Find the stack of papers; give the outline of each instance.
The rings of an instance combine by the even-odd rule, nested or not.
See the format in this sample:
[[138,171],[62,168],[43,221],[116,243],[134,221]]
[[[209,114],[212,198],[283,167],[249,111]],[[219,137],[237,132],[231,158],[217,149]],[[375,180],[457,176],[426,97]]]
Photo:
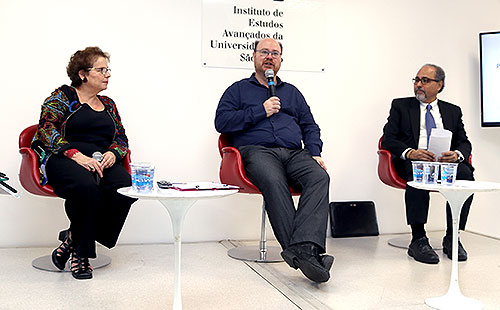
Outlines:
[[442,153],[450,150],[451,143],[452,137],[452,132],[448,130],[444,129],[433,128],[431,131],[431,135],[429,140],[428,151],[429,151],[436,155],[436,161]]
[[170,188],[182,191],[187,191],[208,190],[236,190],[240,188],[237,186],[218,183],[210,182],[189,182],[185,183],[172,183],[172,187]]

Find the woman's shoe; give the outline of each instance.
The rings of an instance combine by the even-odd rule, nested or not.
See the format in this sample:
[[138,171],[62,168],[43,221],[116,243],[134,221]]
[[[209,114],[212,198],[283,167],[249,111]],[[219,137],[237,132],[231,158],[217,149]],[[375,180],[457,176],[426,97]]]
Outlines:
[[90,264],[88,258],[84,258],[80,257],[75,253],[77,252],[73,252],[72,255],[71,268],[72,276],[76,279],[90,279],[94,276],[92,276],[93,269]]
[[62,241],[61,245],[55,249],[52,253],[52,261],[55,266],[60,270],[64,270],[66,264],[73,250],[72,241],[69,237],[69,230],[59,232],[59,240]]

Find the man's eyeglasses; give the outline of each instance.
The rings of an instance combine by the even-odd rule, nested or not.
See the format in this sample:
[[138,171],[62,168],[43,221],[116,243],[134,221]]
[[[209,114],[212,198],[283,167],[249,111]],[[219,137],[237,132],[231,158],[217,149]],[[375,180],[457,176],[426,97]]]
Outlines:
[[437,82],[441,81],[440,80],[432,79],[426,77],[418,78],[420,77],[416,77],[412,79],[413,83],[416,84],[420,82],[424,85],[425,85],[432,81]]
[[93,69],[98,72],[104,75],[106,75],[108,72],[111,73],[111,69],[110,68],[102,67],[100,68],[88,68],[88,71],[91,71]]
[[279,58],[281,55],[281,53],[276,51],[271,51],[264,49],[260,49],[262,50],[256,50],[261,56],[266,57],[269,55],[273,56],[271,57],[274,58]]

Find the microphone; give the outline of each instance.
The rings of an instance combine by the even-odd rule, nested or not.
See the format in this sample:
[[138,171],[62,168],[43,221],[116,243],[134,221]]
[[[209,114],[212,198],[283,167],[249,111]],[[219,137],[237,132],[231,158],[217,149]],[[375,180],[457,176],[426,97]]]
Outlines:
[[274,81],[274,71],[271,69],[267,69],[265,72],[265,77],[266,77],[268,82],[269,96],[270,97],[276,96],[276,87]]
[[[92,154],[92,158],[97,160],[100,163],[103,159],[103,154],[100,152],[97,151]],[[100,182],[100,178],[97,172],[95,172],[94,171],[97,184],[101,183]]]

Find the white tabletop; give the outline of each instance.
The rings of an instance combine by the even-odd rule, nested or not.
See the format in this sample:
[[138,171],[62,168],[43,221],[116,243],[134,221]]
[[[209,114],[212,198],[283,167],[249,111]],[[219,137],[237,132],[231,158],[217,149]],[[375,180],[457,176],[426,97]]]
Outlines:
[[218,198],[234,194],[238,192],[238,190],[194,190],[184,191],[173,189],[160,189],[155,185],[153,191],[148,193],[144,193],[138,192],[132,189],[132,187],[126,187],[118,189],[118,193],[131,197],[135,198],[156,200],[167,199],[201,199]]
[[465,191],[482,192],[486,192],[500,190],[500,183],[492,182],[478,181],[458,180],[452,185],[430,184],[421,183],[417,183],[413,181],[406,183],[415,188],[419,189],[441,191]]

